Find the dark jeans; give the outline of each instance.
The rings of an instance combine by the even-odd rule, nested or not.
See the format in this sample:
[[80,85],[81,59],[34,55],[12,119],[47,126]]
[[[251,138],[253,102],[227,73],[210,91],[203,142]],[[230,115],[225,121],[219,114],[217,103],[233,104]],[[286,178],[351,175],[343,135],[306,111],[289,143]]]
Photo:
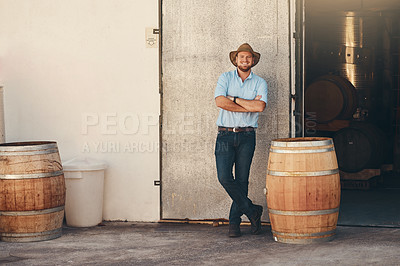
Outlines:
[[[219,131],[216,142],[215,151],[217,171],[219,181],[233,201],[230,211],[229,220],[229,224],[240,224],[242,215],[244,214],[249,218],[254,214],[255,210],[254,205],[248,197],[249,171],[254,153],[256,140],[255,131],[245,132],[233,132]],[[233,166],[235,166],[235,177],[232,172]]]

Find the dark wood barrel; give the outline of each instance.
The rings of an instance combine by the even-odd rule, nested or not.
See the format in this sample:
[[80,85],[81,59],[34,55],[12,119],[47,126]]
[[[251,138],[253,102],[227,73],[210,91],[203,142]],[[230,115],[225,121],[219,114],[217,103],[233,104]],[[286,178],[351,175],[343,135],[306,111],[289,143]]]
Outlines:
[[357,106],[357,102],[356,91],[353,85],[345,78],[339,76],[327,75],[318,78],[306,88],[305,95],[305,109],[306,115],[309,114],[316,118],[316,121],[320,123],[326,123],[335,120],[341,120],[350,119],[355,111]]
[[301,244],[305,244],[331,240],[334,236],[337,224],[340,201],[340,177],[332,138],[291,138],[289,139],[279,139],[272,141],[269,157],[266,182],[267,194],[267,204],[274,240],[279,242]]
[[0,240],[8,242],[27,242],[47,240],[56,238],[61,236],[65,202],[65,184],[62,166],[56,142],[39,141],[41,142],[34,142],[4,143],[0,145]]
[[367,168],[379,168],[384,160],[387,143],[384,132],[374,125],[369,123],[358,122],[360,123],[352,123],[350,127],[344,128],[336,132],[333,138],[334,140],[338,162],[340,170],[351,173],[358,172]]

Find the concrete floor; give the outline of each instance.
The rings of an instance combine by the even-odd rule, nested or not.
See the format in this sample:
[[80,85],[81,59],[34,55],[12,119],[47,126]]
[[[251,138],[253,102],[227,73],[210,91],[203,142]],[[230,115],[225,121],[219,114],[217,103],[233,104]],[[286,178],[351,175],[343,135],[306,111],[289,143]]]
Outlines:
[[341,196],[341,200],[338,223],[340,225],[352,225],[373,226],[400,227],[400,189],[378,189],[364,190],[342,190]]
[[40,242],[20,243],[0,242],[0,264],[11,265],[84,265],[92,264],[109,265],[232,265],[236,264],[253,265],[400,265],[400,228],[352,227],[338,226],[336,238],[330,242],[306,245],[284,244],[273,241],[269,226],[263,226],[263,233],[257,236],[249,235],[249,226],[242,226],[243,237],[237,238],[227,238],[227,225],[215,227],[207,224],[136,223],[128,222],[108,222],[103,226],[98,226],[90,228],[76,228],[64,227],[62,237],[52,240]]

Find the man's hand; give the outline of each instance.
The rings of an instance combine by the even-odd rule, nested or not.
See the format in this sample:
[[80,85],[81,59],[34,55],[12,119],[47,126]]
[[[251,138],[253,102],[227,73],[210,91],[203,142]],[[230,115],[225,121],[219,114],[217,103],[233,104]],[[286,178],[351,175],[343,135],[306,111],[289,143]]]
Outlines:
[[241,98],[237,98],[235,103],[241,106],[250,112],[261,112],[265,109],[266,105],[266,103],[265,102],[260,100],[262,97],[262,95],[258,95],[252,100],[246,100]]
[[[262,95],[258,95],[253,99],[256,100],[260,100],[262,97]],[[232,96],[228,96],[230,95],[227,96],[225,97],[232,101],[234,101],[234,97]]]
[[226,96],[219,96],[215,98],[215,100],[217,107],[221,108],[228,111],[237,112],[250,112],[236,103],[233,102],[234,97],[230,96],[224,97]]
[[215,98],[216,104],[219,107],[225,110],[235,112],[261,112],[265,109],[266,103],[260,100],[262,97],[261,95],[257,95],[253,100],[247,100],[239,98],[236,98],[236,103],[233,102],[234,98],[234,97],[229,95],[225,97],[223,96],[219,96]]

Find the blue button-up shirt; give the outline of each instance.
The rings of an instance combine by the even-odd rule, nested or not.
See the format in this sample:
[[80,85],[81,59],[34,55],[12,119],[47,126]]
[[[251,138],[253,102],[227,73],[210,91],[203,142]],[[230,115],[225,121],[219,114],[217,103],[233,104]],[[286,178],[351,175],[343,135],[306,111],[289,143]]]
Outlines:
[[[219,96],[230,96],[237,97],[248,100],[253,100],[258,95],[262,96],[261,100],[267,103],[267,84],[265,80],[252,72],[250,74],[244,82],[242,80],[239,76],[237,70],[233,70],[222,74],[219,78],[215,92],[215,98]],[[258,120],[259,112],[233,112],[222,109],[221,108],[218,119],[216,124],[219,126],[228,127],[258,127]]]

